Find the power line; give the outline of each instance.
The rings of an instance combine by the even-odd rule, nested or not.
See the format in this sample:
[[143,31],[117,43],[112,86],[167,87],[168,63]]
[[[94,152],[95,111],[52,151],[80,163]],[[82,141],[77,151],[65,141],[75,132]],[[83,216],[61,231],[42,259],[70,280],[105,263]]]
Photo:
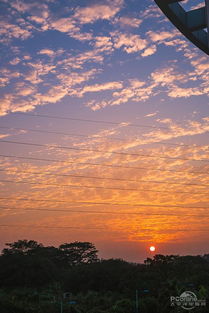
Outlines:
[[[27,181],[16,181],[6,180],[0,179],[0,182],[7,183],[21,184],[38,185],[50,186],[59,187],[78,188],[97,189],[113,190],[128,191],[137,191],[144,192],[163,193],[169,193],[172,191],[168,190],[160,190],[144,189],[130,188],[110,187],[99,186],[79,185],[66,184],[50,183],[31,182]],[[175,193],[184,194],[190,194],[191,196],[191,192],[181,191],[173,191],[174,195]],[[192,192],[192,194],[204,195],[208,195],[209,197],[209,193],[199,192]]]
[[[53,212],[59,212],[78,213],[97,214],[104,214],[123,215],[134,215],[153,216],[171,216],[178,217],[179,215],[180,214],[172,213],[156,213],[136,212],[130,211],[125,212],[109,211],[105,211],[85,210],[72,209],[71,208],[67,209],[45,208],[24,208],[10,207],[6,206],[8,207],[0,207],[0,209],[9,210],[28,211]],[[196,217],[200,217],[200,215],[199,214],[193,215],[195,214],[183,214],[183,216]],[[209,214],[206,214],[202,215],[201,213],[201,217],[209,217]]]
[[39,228],[53,228],[57,229],[55,228],[68,229],[83,229],[87,230],[85,229],[92,230],[99,230],[97,229],[101,230],[103,229],[104,231],[104,228],[94,227],[87,227],[83,228],[85,227],[69,226],[58,226],[54,225],[56,226],[39,225],[30,225],[14,224],[0,224],[0,227],[22,227]]
[[[89,135],[79,134],[69,133],[57,131],[52,131],[36,129],[26,128],[9,127],[5,126],[0,126],[0,129],[7,129],[12,130],[25,131],[41,133],[52,134],[62,135],[74,137],[79,137],[93,139],[101,138],[104,139],[104,136],[93,135]],[[176,146],[183,147],[191,147],[191,145],[187,144],[181,144],[164,142],[160,141],[161,142],[150,142],[146,143],[141,142],[140,144],[142,145],[149,144],[155,144]],[[117,137],[109,137],[108,140],[112,140],[127,141],[126,139]],[[203,146],[199,145],[196,144],[192,146],[198,147],[202,147]],[[149,127],[148,125],[147,127]],[[150,127],[152,127],[151,125]],[[135,139],[137,139],[136,137]]]
[[71,147],[67,146],[53,145],[43,144],[33,143],[29,143],[16,141],[4,140],[0,140],[0,143],[4,143],[15,144],[30,146],[42,147],[49,148],[64,149],[68,150],[83,151],[93,152],[106,153],[120,155],[137,156],[144,157],[165,159],[176,160],[192,161],[205,162],[209,162],[209,160],[201,159],[197,160],[199,159],[182,158],[178,157],[170,157],[158,155],[151,155],[135,153],[118,152],[114,151],[106,151],[97,149],[79,148]]
[[64,187],[81,188],[99,189],[122,190],[123,191],[138,191],[138,189],[134,189],[132,188],[128,189],[113,187],[94,186],[82,185],[61,184],[51,183],[43,183],[37,182],[19,181],[1,180],[0,181],[0,182],[9,183],[22,184],[39,185],[53,186],[60,187]]
[[[69,226],[56,226],[38,225],[34,225],[14,224],[0,224],[0,227],[16,227],[21,228],[19,227],[24,227],[28,228],[29,227],[30,229],[35,228],[55,229],[74,229],[91,230],[103,230],[107,229],[107,225],[106,228],[101,228],[97,227],[93,228],[81,227],[73,226],[75,227]],[[181,232],[190,231],[195,232],[193,231],[200,232],[209,232],[209,229],[173,229],[169,228],[168,230],[173,230],[176,232]],[[147,228],[146,230],[150,231],[152,230]]]
[[[51,131],[35,129],[22,128],[8,127],[4,126],[0,126],[0,129],[8,129],[13,130],[26,131],[42,133],[53,134],[63,135],[68,136],[77,137],[91,138],[95,139],[100,138],[104,138],[104,136],[99,136],[79,134],[75,134],[62,132],[56,131]],[[109,138],[107,139],[112,139],[117,140],[124,141],[124,139],[115,137],[111,137],[113,138]]]
[[[27,157],[12,155],[4,155],[0,154],[0,157],[10,158],[23,159],[37,161],[55,162],[59,163],[76,164],[82,165],[95,166],[105,167],[112,168],[118,168],[142,170],[157,171],[167,172],[178,173],[185,173],[185,169],[184,171],[180,170],[175,170],[155,169],[150,168],[146,167],[142,167],[126,166],[117,165],[109,164],[92,163],[88,162],[82,162],[68,161],[53,159],[49,159],[33,157]],[[198,174],[208,175],[209,173],[204,171],[205,172],[191,171],[186,171],[186,173],[193,174],[197,175]]]
[[133,207],[147,207],[166,208],[176,208],[195,209],[208,209],[208,207],[202,206],[191,206],[179,205],[174,205],[148,204],[138,203],[134,204],[126,203],[106,202],[99,202],[79,201],[68,201],[64,200],[48,199],[42,199],[24,198],[0,197],[0,200],[4,200],[9,201],[9,200],[13,201],[23,201],[42,202],[49,202],[66,203],[74,205],[75,204],[97,205],[110,205],[121,206],[123,205]]
[[[9,173],[13,172],[14,173],[22,173],[38,175],[43,175],[58,177],[67,177],[76,178],[93,179],[104,180],[119,181],[126,182],[145,183],[155,183],[160,184],[177,185],[196,186],[203,186],[208,187],[209,185],[209,184],[189,183],[170,182],[164,181],[144,180],[137,180],[118,178],[105,177],[91,176],[83,175],[63,174],[52,173],[42,172],[35,172],[19,170],[18,171],[16,170],[8,169]],[[0,172],[6,172],[6,169],[0,169]]]
[[126,126],[131,127],[141,127],[157,129],[169,129],[169,127],[162,126],[158,126],[146,125],[130,123],[128,125],[127,122],[115,122],[100,120],[95,120],[78,118],[66,117],[61,116],[57,116],[41,114],[24,113],[20,112],[15,112],[12,114],[24,114],[24,116],[40,117],[47,118],[55,119],[68,120],[77,121],[94,123],[99,124],[103,123],[104,124],[115,125],[119,125],[126,124]]

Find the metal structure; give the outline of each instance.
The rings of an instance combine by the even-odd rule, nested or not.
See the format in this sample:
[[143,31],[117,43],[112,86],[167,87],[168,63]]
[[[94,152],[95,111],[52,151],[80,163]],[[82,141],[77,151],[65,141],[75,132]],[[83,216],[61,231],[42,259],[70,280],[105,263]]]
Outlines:
[[209,55],[209,0],[205,0],[205,6],[189,11],[185,11],[179,3],[185,0],[155,0],[156,3],[162,11],[175,26],[175,27],[179,29],[181,33],[200,49]]

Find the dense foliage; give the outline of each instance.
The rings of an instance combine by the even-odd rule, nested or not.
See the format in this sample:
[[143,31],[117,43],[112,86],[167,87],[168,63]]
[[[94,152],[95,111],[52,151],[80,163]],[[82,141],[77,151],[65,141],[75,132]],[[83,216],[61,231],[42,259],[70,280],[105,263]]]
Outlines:
[[205,307],[194,309],[194,312],[208,312],[209,300],[209,255],[195,256],[155,255],[153,259],[149,258],[142,264],[129,263],[120,259],[99,260],[95,246],[88,242],[76,242],[63,244],[58,247],[46,247],[32,240],[20,240],[13,243],[8,243],[0,256],[0,293],[1,313],[56,313],[60,312],[67,313],[132,313],[137,312],[136,303],[136,295],[139,302],[139,313],[158,313],[181,312],[185,310],[170,306],[170,296],[178,296],[186,290],[194,292],[199,299],[206,299],[208,303]]

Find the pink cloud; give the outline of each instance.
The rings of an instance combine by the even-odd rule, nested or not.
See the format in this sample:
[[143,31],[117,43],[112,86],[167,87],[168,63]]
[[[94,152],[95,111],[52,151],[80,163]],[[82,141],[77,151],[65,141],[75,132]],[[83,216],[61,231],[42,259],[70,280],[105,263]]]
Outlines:
[[115,20],[117,21],[114,21],[121,24],[121,26],[127,26],[135,28],[138,28],[142,22],[143,21],[142,19],[127,17],[121,17]]
[[163,41],[165,40],[174,38],[177,34],[177,32],[176,31],[172,32],[163,31],[159,32],[152,31],[148,31],[147,34],[153,42]]
[[3,36],[1,40],[2,42],[6,42],[12,39],[13,38],[18,38],[22,40],[24,40],[30,37],[31,35],[31,31],[29,28],[28,30],[26,26],[20,26],[16,25],[3,21],[1,21],[0,24],[0,35]]
[[132,53],[137,52],[142,50],[146,47],[148,43],[146,39],[143,39],[139,36],[141,35],[125,34],[116,32],[111,35],[113,35],[114,45],[115,48],[121,48],[128,53]]
[[120,10],[123,3],[123,2],[124,1],[120,0],[115,1],[113,0],[114,1],[109,1],[108,0],[106,4],[100,4],[98,3],[94,5],[89,7],[79,8],[75,11],[73,18],[77,20],[80,24],[92,23],[100,19],[104,19],[108,20],[114,17]]
[[154,45],[153,45],[149,47],[142,52],[144,53],[141,53],[141,56],[144,57],[152,55],[157,51],[157,47]]
[[89,92],[98,92],[108,90],[120,89],[123,88],[123,84],[120,82],[106,82],[108,83],[101,84],[97,84],[93,85],[85,86],[82,91],[83,94]]
[[55,21],[51,22],[51,26],[52,28],[61,32],[79,32],[80,28],[76,26],[75,25],[75,21],[71,18],[61,18]]
[[44,54],[49,56],[53,56],[55,53],[53,50],[49,49],[43,49],[39,51],[39,54]]

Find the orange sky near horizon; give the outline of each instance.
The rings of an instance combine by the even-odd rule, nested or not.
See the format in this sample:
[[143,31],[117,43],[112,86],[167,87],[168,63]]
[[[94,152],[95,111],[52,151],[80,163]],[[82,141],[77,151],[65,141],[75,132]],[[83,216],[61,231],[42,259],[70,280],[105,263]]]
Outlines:
[[[119,245],[124,242],[136,243],[141,251],[144,246],[144,255],[146,255],[145,247],[154,244],[158,246],[169,246],[173,244],[191,242],[195,245],[200,241],[204,241],[208,233],[209,214],[207,213],[208,193],[208,179],[207,172],[209,165],[206,161],[208,154],[204,147],[166,144],[160,142],[166,137],[171,137],[173,132],[178,132],[182,134],[183,130],[173,126],[171,130],[157,129],[136,130],[134,126],[128,125],[124,125],[100,130],[91,137],[83,139],[66,136],[60,138],[59,147],[51,144],[48,134],[36,134],[36,139],[32,137],[29,131],[16,134],[14,139],[4,138],[1,143],[5,155],[15,155],[20,144],[13,142],[21,142],[21,153],[26,159],[16,159],[4,157],[1,166],[1,225],[1,232],[9,236],[7,241],[24,238],[37,239],[42,242],[46,240],[50,244],[77,240],[94,242],[95,244],[106,243],[107,247],[109,242]],[[126,135],[122,140],[114,139],[117,133],[117,138],[121,136],[120,126]],[[38,140],[44,147],[28,146],[27,143],[37,144]],[[75,150],[69,150],[65,148],[74,146]],[[63,162],[50,162],[57,159]],[[4,236],[0,236],[2,245]],[[6,225],[14,225],[12,229]],[[135,135],[131,134],[134,127]],[[98,164],[92,166],[88,163]],[[48,161],[39,160],[40,158]]]

